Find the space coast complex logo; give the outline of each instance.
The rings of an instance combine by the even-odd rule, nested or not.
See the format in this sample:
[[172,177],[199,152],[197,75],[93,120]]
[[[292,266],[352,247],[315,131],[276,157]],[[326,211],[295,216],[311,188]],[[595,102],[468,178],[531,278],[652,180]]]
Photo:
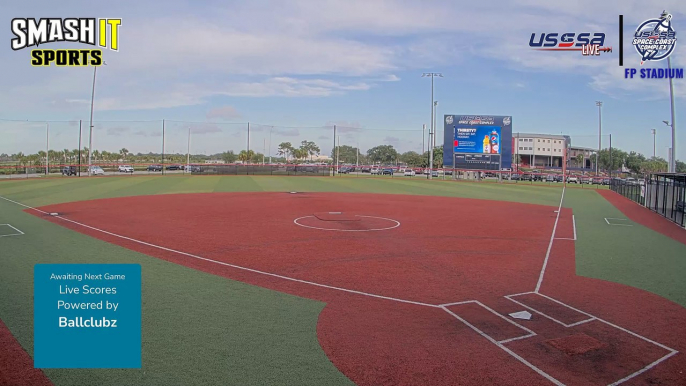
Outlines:
[[[11,40],[11,49],[17,51],[32,47],[30,59],[33,66],[97,66],[103,65],[102,48],[106,48],[112,51],[119,51],[119,29],[123,20],[119,18],[43,18],[39,19],[31,18],[14,18],[11,22],[11,31],[14,36]],[[41,47],[49,43],[80,43],[91,47],[64,49],[46,49]]]
[[[632,44],[641,58],[640,63],[641,66],[648,62],[657,62],[669,58],[676,48],[677,38],[677,34],[672,24],[672,15],[663,10],[661,17],[646,20],[639,25],[634,33]],[[625,68],[625,78],[632,78],[636,75],[641,78],[683,78],[683,68],[645,68],[638,70],[635,68]]]

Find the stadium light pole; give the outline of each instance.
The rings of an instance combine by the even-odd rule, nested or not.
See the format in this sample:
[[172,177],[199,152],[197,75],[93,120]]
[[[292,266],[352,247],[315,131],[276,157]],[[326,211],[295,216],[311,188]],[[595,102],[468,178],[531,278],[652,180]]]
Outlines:
[[269,142],[269,162],[270,166],[272,164],[271,147],[272,133],[274,125],[270,127]]
[[653,158],[657,157],[656,156],[656,129],[651,129],[653,136]]
[[601,113],[602,101],[596,101],[596,106],[598,106],[599,118],[599,126],[598,153],[596,156],[596,176],[598,175],[599,169],[599,155],[601,150],[602,142],[601,140],[602,136],[602,117]]
[[188,131],[187,152],[187,160],[186,169],[184,172],[188,171],[190,163],[190,149],[191,133],[191,129],[189,126]]
[[49,173],[49,128],[49,124],[50,123],[46,122],[46,158],[45,171],[46,177]]
[[426,151],[425,141],[426,137],[426,126],[424,123],[422,126],[423,133],[422,144],[422,149],[421,153],[424,153],[422,152]]
[[[94,73],[92,85],[92,93],[90,114],[89,135],[89,140],[88,163],[88,176],[91,176],[91,172],[92,152],[93,152],[92,147],[93,123],[94,99],[95,88],[97,71],[98,66],[94,66]],[[103,61],[103,65],[107,65],[107,63]]]
[[[673,82],[673,78],[670,77],[669,80],[670,95],[671,109],[671,146],[671,160],[669,166],[670,172],[675,173],[676,171],[676,152],[675,129],[675,112],[674,101]],[[671,73],[671,57],[668,57],[667,60],[668,65],[668,69]]]
[[429,73],[423,73],[421,77],[430,77],[431,79],[431,125],[432,127],[429,132],[430,137],[429,141],[429,145],[431,148],[429,152],[429,166],[430,170],[429,172],[428,179],[431,179],[431,171],[433,167],[433,146],[430,145],[436,140],[431,139],[432,134],[435,138],[434,116],[435,109],[434,92],[434,77],[443,77],[442,73],[435,73],[431,72]]
[[[437,118],[437,111],[438,101],[434,101],[433,105],[434,111],[433,117],[434,121],[433,120],[434,131],[436,134],[437,128],[436,120]],[[432,146],[435,147],[436,147],[436,139],[437,135],[434,135]]]

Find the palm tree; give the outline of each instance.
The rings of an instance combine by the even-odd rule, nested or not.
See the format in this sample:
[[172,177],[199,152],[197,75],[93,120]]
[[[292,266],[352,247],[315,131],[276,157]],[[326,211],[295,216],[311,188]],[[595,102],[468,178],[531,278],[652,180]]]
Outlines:
[[119,150],[119,154],[122,156],[122,160],[124,160],[125,162],[126,157],[129,153],[128,149],[124,148],[123,148]]
[[249,161],[253,158],[255,153],[254,152],[253,150],[245,151],[247,150],[243,150],[239,153],[238,158],[238,159],[244,162],[248,162]]
[[288,158],[289,154],[292,154],[293,148],[292,144],[289,142],[282,142],[278,147],[277,154],[280,155],[284,156],[286,158],[286,162],[288,162]]

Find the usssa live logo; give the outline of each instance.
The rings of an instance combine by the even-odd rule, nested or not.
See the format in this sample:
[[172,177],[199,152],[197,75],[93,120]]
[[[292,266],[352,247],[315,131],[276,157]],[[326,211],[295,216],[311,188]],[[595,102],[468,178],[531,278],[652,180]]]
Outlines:
[[[11,22],[11,30],[14,36],[11,40],[11,48],[16,51],[35,46],[31,51],[31,65],[37,66],[99,66],[103,64],[102,52],[101,48],[106,48],[113,51],[119,51],[119,28],[122,23],[122,19],[108,18],[43,18],[39,19],[31,18],[14,18]],[[79,49],[45,49],[41,47],[46,44],[59,42],[72,43],[79,43],[97,48],[86,47]]]
[[[647,62],[657,62],[669,58],[676,48],[677,38],[677,34],[672,24],[672,15],[664,11],[659,18],[655,18],[646,20],[639,25],[634,33],[632,44],[640,57],[640,66]],[[683,78],[683,68],[646,68],[638,70],[635,68],[625,68],[625,78],[633,78],[638,73],[641,78]]]
[[612,52],[612,47],[605,47],[605,33],[595,33],[585,32],[581,33],[569,32],[567,33],[541,33],[540,35],[536,33],[532,33],[530,38],[529,45],[532,49],[543,51],[578,51],[584,56],[599,56],[601,52],[606,53]]

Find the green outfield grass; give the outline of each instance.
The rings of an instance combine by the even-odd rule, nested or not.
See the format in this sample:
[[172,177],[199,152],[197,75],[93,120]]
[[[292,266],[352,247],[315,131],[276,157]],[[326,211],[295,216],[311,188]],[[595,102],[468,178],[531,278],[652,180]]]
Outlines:
[[[56,225],[24,212],[22,207],[0,199],[0,224],[9,223],[27,233],[22,236],[0,238],[0,317],[29,354],[33,354],[33,266],[37,263],[140,263],[143,271],[143,370],[44,370],[56,385],[120,385],[143,384],[155,385],[210,384],[221,378],[230,384],[253,385],[342,385],[351,383],[330,362],[318,344],[316,333],[317,318],[324,304],[203,273],[107,243]],[[94,178],[32,179],[17,181],[0,181],[0,196],[32,206],[123,196],[214,192],[283,191],[338,192],[429,195],[485,199],[558,206],[563,187],[520,184],[471,183],[413,178],[293,177],[263,176],[173,176],[134,176]],[[638,224],[631,227],[609,227],[604,217],[625,217],[593,189],[566,189],[564,206],[574,209],[577,225],[576,260],[577,274],[625,284],[647,290],[686,306],[686,246]]]

